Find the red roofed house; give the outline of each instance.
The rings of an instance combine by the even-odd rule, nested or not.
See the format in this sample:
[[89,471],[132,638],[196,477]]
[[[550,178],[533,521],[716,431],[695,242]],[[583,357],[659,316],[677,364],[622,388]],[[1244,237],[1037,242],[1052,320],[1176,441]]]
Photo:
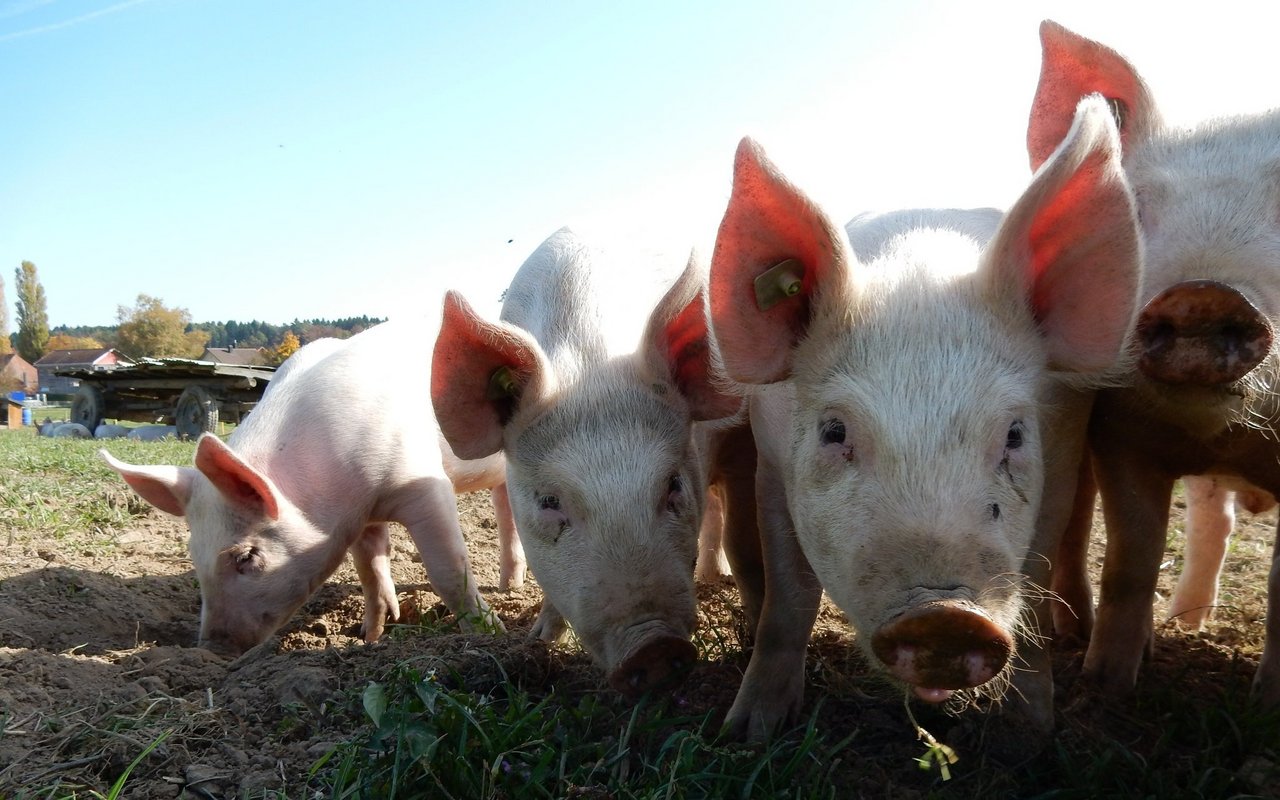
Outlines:
[[0,376],[11,378],[19,384],[14,389],[20,389],[28,395],[37,393],[38,387],[38,373],[36,368],[16,353],[0,354]]
[[58,376],[53,373],[57,370],[78,369],[111,370],[119,366],[133,364],[134,360],[113,347],[92,349],[54,350],[47,353],[34,363],[38,372],[40,391],[45,393],[68,395],[75,393],[80,383],[78,379]]

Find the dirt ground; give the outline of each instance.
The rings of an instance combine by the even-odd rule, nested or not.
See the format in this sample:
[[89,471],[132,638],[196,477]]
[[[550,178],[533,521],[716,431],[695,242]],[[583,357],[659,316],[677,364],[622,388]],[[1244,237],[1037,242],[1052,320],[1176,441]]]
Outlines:
[[[168,727],[180,732],[161,743],[131,776],[125,797],[223,798],[279,791],[290,797],[311,795],[307,769],[364,723],[344,700],[406,658],[428,659],[464,674],[472,686],[512,679],[534,688],[548,686],[608,694],[602,678],[574,647],[553,647],[525,638],[542,597],[534,582],[507,594],[498,593],[496,528],[486,492],[459,499],[465,528],[481,589],[514,635],[499,638],[398,630],[371,647],[354,637],[363,609],[355,572],[348,564],[318,592],[276,637],[232,663],[192,646],[198,625],[199,597],[185,548],[186,524],[140,505],[136,523],[104,544],[88,533],[82,541],[20,541],[4,549],[0,569],[0,798],[63,783],[106,791],[112,777]],[[1204,634],[1187,634],[1168,624],[1159,629],[1155,660],[1145,668],[1143,682],[1166,682],[1180,692],[1246,693],[1261,649],[1265,578],[1275,526],[1275,511],[1255,518],[1242,513],[1225,577],[1223,605]],[[807,703],[824,696],[820,720],[831,729],[859,730],[858,754],[908,782],[921,749],[902,711],[902,703],[865,675],[838,610],[825,608],[811,647]],[[1092,735],[1092,726],[1103,725],[1108,735],[1141,739],[1159,734],[1092,705],[1073,708],[1071,687],[1083,654],[1067,646],[1055,655],[1066,735]],[[746,663],[732,655],[704,661],[677,691],[677,705],[691,712],[728,709]],[[444,613],[404,532],[399,530],[392,567],[407,621]],[[737,648],[743,625],[733,587],[727,583],[702,587],[701,622]],[[920,722],[944,734],[950,718],[926,713]],[[1176,576],[1166,567],[1161,592],[1166,597]],[[1174,535],[1170,562],[1181,546]],[[120,502],[134,503],[122,486]]]

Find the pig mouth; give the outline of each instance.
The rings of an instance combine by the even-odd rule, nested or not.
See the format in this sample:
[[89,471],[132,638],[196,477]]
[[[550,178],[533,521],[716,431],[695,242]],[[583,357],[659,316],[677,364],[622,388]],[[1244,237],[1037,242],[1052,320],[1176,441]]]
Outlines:
[[1009,631],[999,624],[980,606],[968,600],[944,599],[921,603],[894,617],[877,629],[871,639],[872,650],[881,665],[890,675],[911,687],[917,697],[932,704],[948,700],[955,691],[976,688],[990,681],[1003,671],[1014,651],[1014,640]]
[[669,690],[679,684],[697,661],[697,650],[687,636],[682,637],[662,626],[651,631],[629,649],[626,654],[609,673],[608,681],[611,688],[629,698],[634,699],[651,690]]

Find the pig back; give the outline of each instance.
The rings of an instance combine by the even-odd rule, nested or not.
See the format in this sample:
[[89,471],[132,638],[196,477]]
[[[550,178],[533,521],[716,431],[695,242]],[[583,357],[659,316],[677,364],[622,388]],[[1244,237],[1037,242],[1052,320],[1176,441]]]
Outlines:
[[971,238],[979,245],[985,245],[992,237],[1002,217],[1002,212],[993,208],[961,209],[943,209],[921,208],[881,212],[865,212],[854,217],[845,226],[852,248],[861,262],[868,263],[881,255],[890,240],[907,232],[930,228],[955,231]]
[[650,313],[684,268],[686,259],[665,257],[660,253],[638,253],[633,249],[606,250],[566,226],[545,240],[518,270],[506,292],[500,318],[531,333],[560,374],[636,351]]

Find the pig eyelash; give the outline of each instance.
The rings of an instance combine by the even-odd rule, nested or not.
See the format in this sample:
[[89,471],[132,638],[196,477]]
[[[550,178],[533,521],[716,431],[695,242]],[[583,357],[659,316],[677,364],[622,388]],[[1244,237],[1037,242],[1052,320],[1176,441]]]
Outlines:
[[545,510],[560,511],[560,502],[558,497],[554,495],[542,495],[537,498],[538,509]]
[[822,445],[843,444],[846,438],[846,429],[844,424],[841,420],[834,418],[829,418],[821,422],[819,432]]

